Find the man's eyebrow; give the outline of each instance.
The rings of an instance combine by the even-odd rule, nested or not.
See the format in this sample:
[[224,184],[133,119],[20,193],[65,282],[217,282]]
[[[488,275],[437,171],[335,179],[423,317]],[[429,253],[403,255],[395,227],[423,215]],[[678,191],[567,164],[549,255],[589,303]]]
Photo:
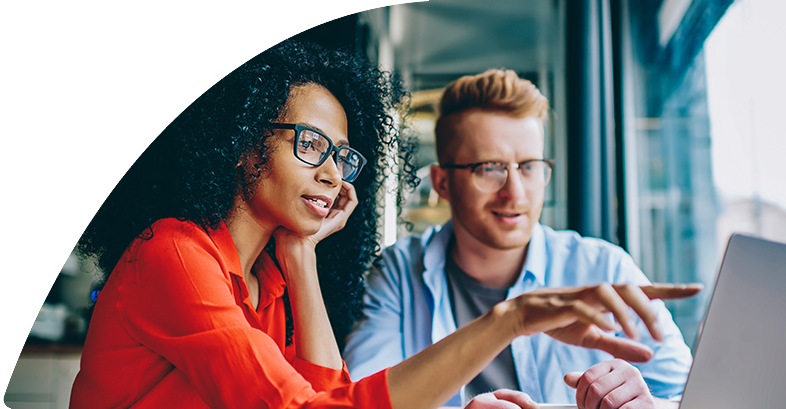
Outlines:
[[[494,163],[508,164],[512,163],[510,162],[504,160],[492,159],[487,159],[485,160],[479,160],[471,162],[471,164],[477,164]],[[513,163],[517,163],[519,164],[527,162],[537,161],[541,161],[545,159],[542,158],[528,158],[530,159],[525,159],[520,161],[514,162]]]
[[349,143],[347,139],[343,139],[335,140],[333,136],[327,135],[327,133],[323,130],[317,126],[308,122],[304,122],[300,124],[318,131],[323,134],[329,137],[333,142],[335,146],[349,146]]

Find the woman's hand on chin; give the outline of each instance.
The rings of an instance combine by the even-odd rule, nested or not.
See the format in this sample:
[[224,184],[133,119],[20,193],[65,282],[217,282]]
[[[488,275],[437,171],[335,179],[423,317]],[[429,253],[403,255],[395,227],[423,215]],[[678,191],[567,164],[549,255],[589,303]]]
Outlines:
[[298,247],[305,247],[313,250],[320,241],[337,231],[341,230],[345,225],[350,215],[357,205],[358,201],[354,187],[348,182],[342,181],[342,185],[338,196],[334,201],[318,232],[312,235],[304,236],[282,227],[277,228],[273,234],[276,242],[277,254],[279,258],[288,254],[282,250],[293,251],[297,251]]
[[314,245],[330,235],[342,229],[345,225],[350,215],[358,204],[357,196],[354,187],[346,181],[342,181],[342,185],[338,196],[334,201],[328,214],[325,218],[319,231],[311,237],[314,241]]

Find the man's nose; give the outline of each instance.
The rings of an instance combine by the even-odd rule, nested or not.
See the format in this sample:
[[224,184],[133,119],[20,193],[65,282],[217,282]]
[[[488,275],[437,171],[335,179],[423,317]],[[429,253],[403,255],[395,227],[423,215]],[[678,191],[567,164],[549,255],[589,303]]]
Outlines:
[[508,175],[505,183],[498,193],[502,197],[511,201],[518,201],[526,197],[526,183],[520,171],[511,167],[508,171]]

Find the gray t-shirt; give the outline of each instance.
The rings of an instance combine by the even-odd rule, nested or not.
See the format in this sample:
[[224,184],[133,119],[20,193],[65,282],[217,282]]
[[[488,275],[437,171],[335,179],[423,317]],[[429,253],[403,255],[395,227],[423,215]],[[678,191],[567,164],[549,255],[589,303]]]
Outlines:
[[[491,288],[483,286],[470,277],[459,268],[448,251],[445,270],[447,277],[451,307],[457,328],[461,327],[491,310],[493,306],[506,299],[508,288]],[[509,345],[475,378],[466,386],[465,393],[467,400],[479,394],[502,388],[515,390],[519,389],[511,348]]]

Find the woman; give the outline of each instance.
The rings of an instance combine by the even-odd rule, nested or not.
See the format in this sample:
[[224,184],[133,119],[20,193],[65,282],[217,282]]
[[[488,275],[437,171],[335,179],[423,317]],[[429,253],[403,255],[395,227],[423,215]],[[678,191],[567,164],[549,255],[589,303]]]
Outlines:
[[636,310],[657,338],[656,325],[648,315],[647,297],[672,297],[693,294],[696,289],[650,288],[602,286],[533,292],[501,304],[488,314],[400,365],[354,383],[350,381],[335,339],[342,340],[357,311],[363,273],[379,247],[376,241],[376,194],[381,185],[388,146],[411,146],[398,134],[390,114],[402,94],[400,87],[378,70],[362,65],[346,54],[285,42],[252,59],[216,84],[179,116],[135,163],[96,215],[80,241],[81,252],[98,258],[102,270],[111,272],[98,295],[71,400],[72,408],[136,407],[241,408],[264,407],[333,407],[434,408],[449,398],[517,336],[543,331],[565,342],[603,349],[623,358],[646,360],[650,352],[634,342],[603,335],[616,327],[602,315],[611,310],[629,335],[628,304]]

